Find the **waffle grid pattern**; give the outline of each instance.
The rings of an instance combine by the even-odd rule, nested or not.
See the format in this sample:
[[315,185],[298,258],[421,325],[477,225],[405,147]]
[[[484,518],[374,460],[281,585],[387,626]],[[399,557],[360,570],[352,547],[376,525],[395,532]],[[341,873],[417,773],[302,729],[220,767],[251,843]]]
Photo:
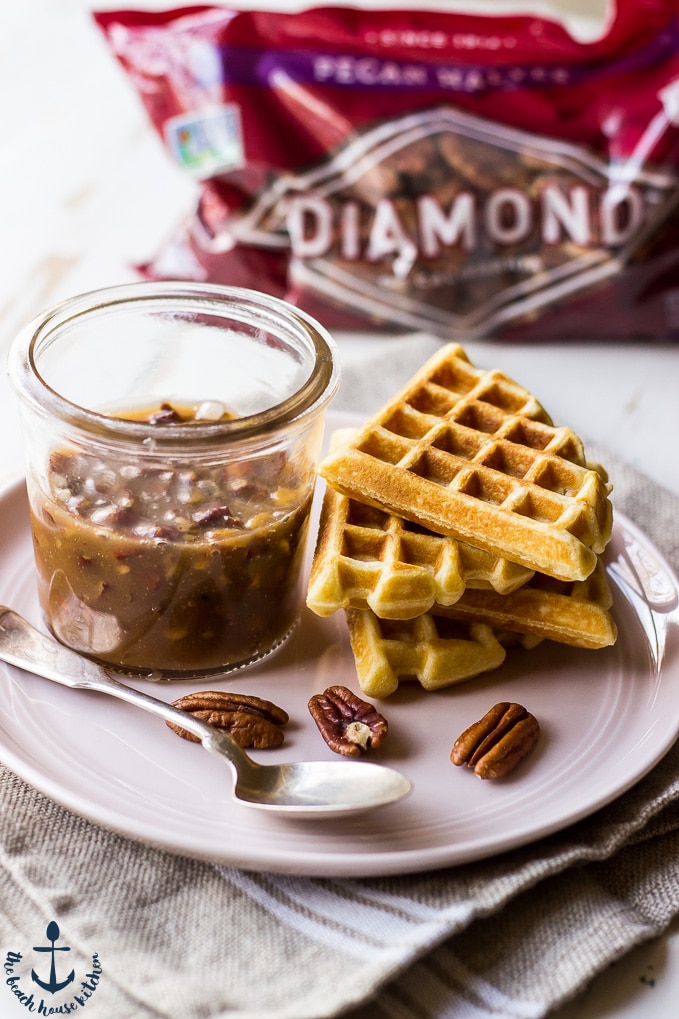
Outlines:
[[359,684],[366,695],[378,698],[387,697],[397,689],[400,680],[416,680],[428,691],[437,690],[499,667],[505,659],[506,651],[491,628],[483,623],[469,623],[437,617],[427,612],[415,619],[397,622],[379,619],[371,610],[349,608],[346,613],[351,645],[355,660]]
[[565,579],[584,579],[593,569],[610,536],[612,517],[607,484],[597,472],[587,467],[581,441],[569,428],[555,427],[534,398],[498,372],[480,372],[470,365],[460,347],[445,347],[409,385],[359,430],[345,446],[331,454],[321,465],[321,474],[341,491],[413,521],[436,532],[452,536],[533,569]]
[[515,590],[532,576],[532,571],[461,542],[433,533],[399,517],[358,502],[327,487],[324,497],[318,539],[308,588],[307,605],[321,617],[351,605],[362,607],[367,605],[381,618],[408,619],[427,611],[435,604],[452,605],[461,597],[467,587],[486,588],[505,594]]

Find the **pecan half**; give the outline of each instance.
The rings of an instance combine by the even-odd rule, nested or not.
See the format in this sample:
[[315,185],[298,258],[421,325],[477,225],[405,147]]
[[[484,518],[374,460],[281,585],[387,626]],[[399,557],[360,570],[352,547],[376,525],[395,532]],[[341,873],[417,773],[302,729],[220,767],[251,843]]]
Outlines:
[[332,751],[347,756],[357,756],[369,749],[379,746],[387,736],[388,724],[385,718],[377,711],[373,705],[363,700],[344,686],[333,686],[326,689],[323,694],[314,695],[308,702],[308,708],[323,738]]
[[497,779],[508,775],[536,745],[540,731],[538,720],[520,704],[501,702],[494,705],[483,718],[470,726],[458,737],[449,756],[453,764],[460,766],[466,764],[482,779]]
[[[197,691],[179,698],[172,702],[174,706],[186,711],[207,724],[229,733],[243,748],[267,749],[280,746],[285,738],[281,728],[289,719],[287,712],[272,702],[255,696],[218,691]],[[166,722],[168,726],[182,738],[195,742],[201,742],[196,736],[174,723]]]

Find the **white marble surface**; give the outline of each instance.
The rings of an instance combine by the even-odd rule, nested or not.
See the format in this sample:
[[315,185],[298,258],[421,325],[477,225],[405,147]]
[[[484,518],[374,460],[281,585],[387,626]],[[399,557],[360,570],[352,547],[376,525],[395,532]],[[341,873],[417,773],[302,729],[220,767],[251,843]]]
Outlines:
[[[193,199],[193,185],[170,165],[137,100],[89,17],[89,5],[79,0],[0,0],[0,97],[3,130],[0,151],[0,353],[2,360],[18,326],[46,305],[76,292],[135,279],[131,264],[151,254]],[[499,367],[536,393],[555,419],[609,449],[679,495],[679,398],[679,347],[650,344],[509,344],[479,342],[467,345],[471,358],[481,365]],[[584,995],[557,1013],[559,1019],[664,1019],[677,1015],[679,996],[679,923],[667,935],[636,950],[595,981]],[[22,457],[14,398],[3,370],[0,377],[0,483],[22,472]],[[388,346],[388,337],[338,336],[342,359],[346,365],[360,364],[365,355]],[[166,6],[156,2],[134,6]]]

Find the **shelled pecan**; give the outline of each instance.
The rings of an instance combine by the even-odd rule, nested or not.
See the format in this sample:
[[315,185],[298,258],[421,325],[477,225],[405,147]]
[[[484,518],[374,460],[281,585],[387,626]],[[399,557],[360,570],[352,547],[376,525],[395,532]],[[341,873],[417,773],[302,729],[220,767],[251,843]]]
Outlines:
[[[255,696],[219,691],[198,691],[179,698],[173,702],[174,706],[186,711],[196,718],[231,735],[243,748],[267,749],[280,746],[284,739],[282,728],[289,720],[287,712],[272,702]],[[190,741],[199,742],[199,738],[176,724],[168,722],[168,726],[181,737]]]
[[535,746],[538,740],[540,728],[536,718],[521,705],[508,702],[501,702],[496,704],[479,720],[466,729],[455,742],[450,757],[453,764],[460,766],[467,764],[481,779],[497,779],[508,775]]
[[325,742],[334,752],[347,756],[358,756],[369,749],[378,747],[387,736],[388,724],[386,720],[373,705],[361,699],[346,687],[338,685],[327,688],[323,694],[314,695],[308,702],[309,710]]

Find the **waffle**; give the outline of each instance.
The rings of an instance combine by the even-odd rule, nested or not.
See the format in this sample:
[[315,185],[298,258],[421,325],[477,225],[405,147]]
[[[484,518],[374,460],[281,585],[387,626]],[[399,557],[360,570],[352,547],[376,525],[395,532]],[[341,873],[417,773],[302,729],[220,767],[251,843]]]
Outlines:
[[584,648],[597,649],[615,644],[618,630],[609,611],[612,604],[612,597],[602,562],[599,560],[595,569],[585,581],[563,582],[536,573],[524,586],[509,594],[502,596],[491,591],[467,590],[453,606],[436,606],[434,612],[468,622],[482,622],[498,630],[507,630]]
[[369,697],[385,698],[397,689],[400,679],[418,680],[424,689],[431,691],[452,685],[501,666],[506,656],[505,649],[491,627],[485,624],[449,619],[425,613],[415,619],[397,621],[380,619],[369,609],[347,608],[345,612],[360,688]]
[[436,603],[446,606],[454,604],[468,587],[490,589],[504,595],[530,580],[533,571],[451,538],[435,534],[403,519],[347,497],[328,486],[324,494],[317,541],[308,585],[307,606],[317,614],[323,617],[348,606],[369,607],[382,619],[409,619],[426,612]]
[[610,487],[600,473],[586,465],[582,442],[570,429],[556,426],[532,395],[498,371],[483,371],[472,366],[462,348],[453,344],[442,347],[395,397],[322,462],[319,471],[329,484],[345,495],[533,570],[565,581],[585,579],[596,567],[597,557],[611,537],[612,511],[608,495]]
[[505,659],[507,648],[516,645],[529,649],[546,639],[582,648],[603,648],[616,642],[617,630],[609,611],[612,601],[603,566],[600,560],[595,570],[585,581],[565,583],[537,574],[522,587],[506,596],[487,590],[467,589],[454,605],[447,607],[437,606],[414,619],[398,620],[381,619],[369,608],[349,608],[345,611],[359,684],[368,696],[385,698],[396,690],[401,679],[416,679],[428,692],[458,683],[499,667]]

